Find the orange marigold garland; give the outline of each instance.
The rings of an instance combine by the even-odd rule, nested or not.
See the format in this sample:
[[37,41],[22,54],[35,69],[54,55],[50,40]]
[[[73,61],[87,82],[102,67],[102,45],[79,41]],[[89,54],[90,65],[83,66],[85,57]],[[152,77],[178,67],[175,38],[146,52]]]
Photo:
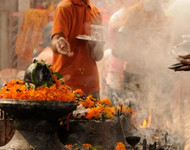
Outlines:
[[85,119],[103,119],[102,117],[109,119],[113,119],[115,115],[115,108],[116,107],[112,106],[112,103],[109,98],[100,100],[93,97],[92,96],[92,95],[85,96],[81,90],[77,89],[77,90],[73,92],[76,94],[76,97],[78,104],[85,108],[87,110],[88,110],[85,116]]
[[24,80],[12,80],[6,83],[0,91],[0,94],[1,98],[8,99],[29,100],[51,101],[76,101],[75,93],[65,84],[63,83],[61,74],[57,72],[52,72],[53,68],[42,60],[40,61],[34,60],[34,61],[28,68],[25,72]]
[[[87,114],[83,115],[85,119],[114,119],[116,115],[116,112],[119,112],[120,116],[122,114],[130,114],[132,112],[131,109],[130,105],[128,106],[122,105],[124,106],[114,106],[110,100],[109,98],[102,99],[100,100],[93,97],[91,96],[93,95],[87,95],[87,96],[81,91],[83,90],[78,89],[73,92],[76,94],[76,99],[79,105],[80,105],[86,109],[86,111],[82,111]],[[82,108],[80,107],[79,107],[80,109]],[[76,117],[76,112],[75,115]]]
[[93,119],[91,118],[99,119],[97,118],[101,117],[101,113],[102,113],[104,109],[102,105],[101,104],[96,107],[90,108],[90,110],[87,114],[85,118],[88,119]]
[[14,99],[25,100],[29,100],[54,101],[75,101],[75,95],[66,85],[61,83],[61,81],[60,81],[55,78],[54,77],[55,82],[56,83],[49,87],[37,87],[36,89],[30,88],[28,91],[24,83],[24,81],[20,80],[12,80],[8,82],[3,87],[0,91],[1,98],[8,99]]
[[103,105],[110,105],[111,107],[112,103],[109,98],[105,98],[107,99],[103,99],[99,102]]

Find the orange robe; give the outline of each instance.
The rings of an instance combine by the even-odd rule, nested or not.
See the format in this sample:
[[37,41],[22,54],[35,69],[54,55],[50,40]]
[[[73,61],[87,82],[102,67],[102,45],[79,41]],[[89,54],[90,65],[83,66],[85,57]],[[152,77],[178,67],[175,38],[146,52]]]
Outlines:
[[88,45],[88,42],[77,39],[76,40],[76,36],[81,35],[90,35],[90,24],[101,24],[102,20],[102,16],[99,11],[92,3],[88,2],[88,5],[84,4],[82,0],[63,0],[56,9],[54,17],[54,23],[52,36],[58,33],[63,33],[66,39],[70,43],[71,51],[74,52],[74,56],[70,57],[65,57],[60,54],[54,53],[53,56],[53,65],[56,71],[71,78],[65,82],[68,85],[74,90],[77,89],[82,89],[86,94],[95,92],[99,91],[99,80],[97,66],[95,60],[91,56]]

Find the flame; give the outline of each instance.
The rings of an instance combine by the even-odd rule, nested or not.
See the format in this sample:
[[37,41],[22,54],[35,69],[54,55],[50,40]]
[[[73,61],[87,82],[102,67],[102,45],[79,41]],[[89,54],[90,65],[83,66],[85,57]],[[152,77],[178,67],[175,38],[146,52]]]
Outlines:
[[152,117],[153,116],[149,115],[148,120],[148,126],[146,127],[150,127],[151,125],[151,121]]
[[159,136],[154,136],[154,138],[157,142],[160,138]]
[[138,126],[141,128],[149,128],[151,126],[151,122],[152,116],[150,114],[148,118],[144,119],[142,125]]
[[139,126],[141,127],[139,128],[146,128],[146,125],[147,123],[145,118],[143,121],[143,124]]
[[168,120],[166,123],[166,126],[169,130],[170,128],[170,124]]

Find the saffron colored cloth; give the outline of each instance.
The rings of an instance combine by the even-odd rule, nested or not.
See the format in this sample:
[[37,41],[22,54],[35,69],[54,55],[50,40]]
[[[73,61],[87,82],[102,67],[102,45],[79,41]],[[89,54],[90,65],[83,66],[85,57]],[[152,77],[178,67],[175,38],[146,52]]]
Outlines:
[[38,42],[41,41],[42,37],[42,33],[41,31],[46,24],[50,21],[49,19],[49,15],[50,11],[49,10],[37,9],[29,9],[24,12],[23,20],[17,36],[16,43],[16,54],[17,54],[22,58],[28,62],[31,62],[32,57],[34,48],[35,49],[40,49],[39,44]]
[[53,64],[55,71],[60,72],[64,76],[68,76],[71,78],[64,82],[74,90],[77,89],[82,89],[86,93],[90,93],[94,92],[99,91],[99,79],[97,66],[95,60],[91,56],[87,41],[76,39],[77,35],[90,35],[90,24],[102,24],[102,16],[100,12],[93,4],[88,1],[87,5],[81,0],[65,0],[60,2],[58,6],[55,11],[54,19],[54,23],[52,35],[59,33],[63,33],[70,44],[71,50],[75,54],[71,57],[65,57],[60,54],[54,53],[53,56]]

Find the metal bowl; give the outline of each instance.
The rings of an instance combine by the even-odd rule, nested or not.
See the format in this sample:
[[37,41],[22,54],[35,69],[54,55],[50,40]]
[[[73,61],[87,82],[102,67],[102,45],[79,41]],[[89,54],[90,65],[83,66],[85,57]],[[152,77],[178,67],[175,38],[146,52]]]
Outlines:
[[53,101],[44,101],[28,100],[24,100],[6,99],[0,99],[0,109],[4,110],[4,111],[13,116],[14,119],[36,119],[43,120],[41,119],[52,121],[57,120],[58,118],[63,116],[71,112],[76,109],[77,105],[77,103],[75,102],[71,102]]

